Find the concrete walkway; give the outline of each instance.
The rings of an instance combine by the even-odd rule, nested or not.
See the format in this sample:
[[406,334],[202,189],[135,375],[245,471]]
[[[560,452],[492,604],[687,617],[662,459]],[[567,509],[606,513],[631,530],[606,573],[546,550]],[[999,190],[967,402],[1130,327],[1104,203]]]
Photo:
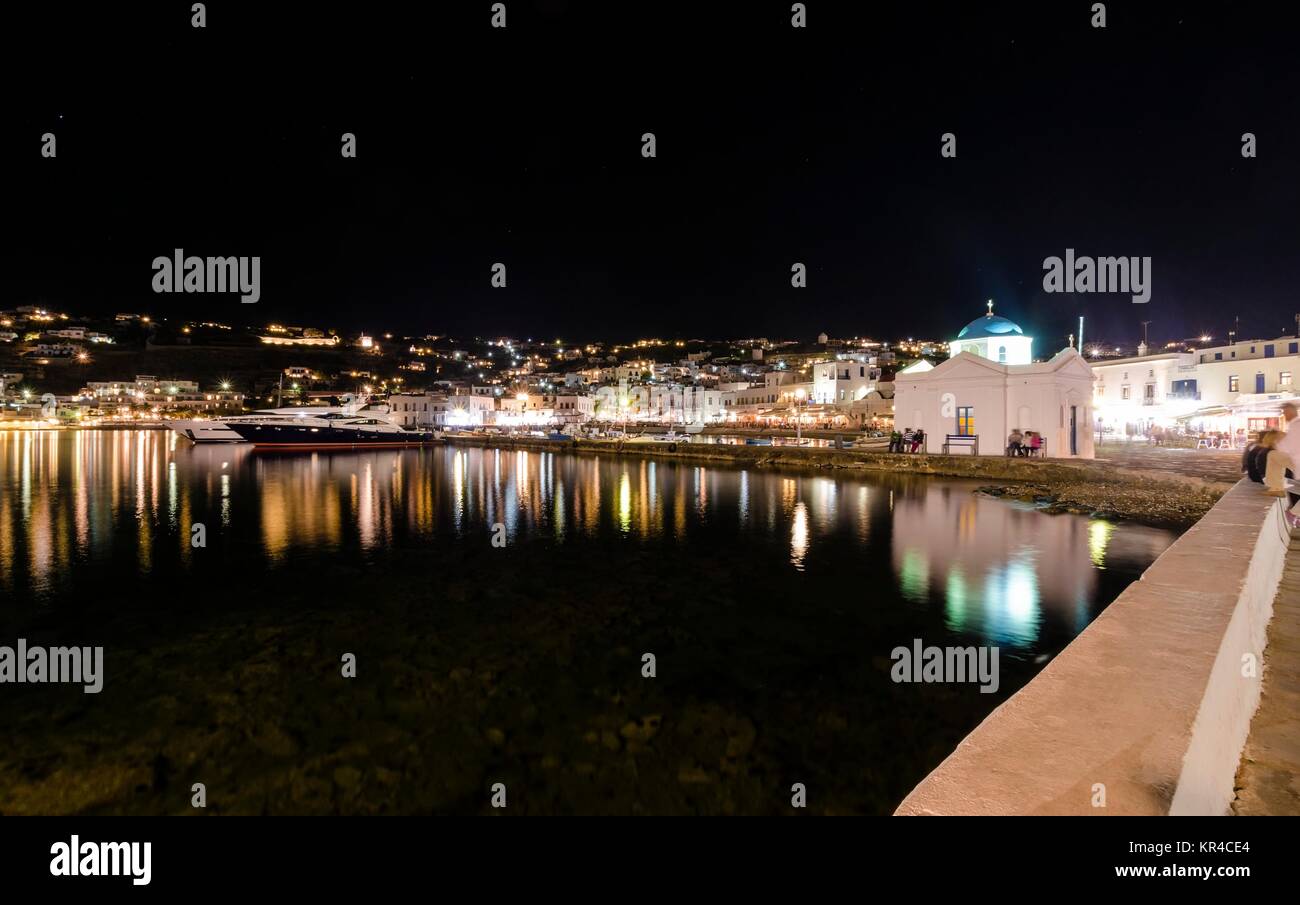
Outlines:
[[1269,624],[1260,705],[1253,719],[1236,778],[1236,797],[1232,811],[1238,815],[1300,815],[1300,544],[1293,538],[1275,600],[1273,618]]
[[1146,443],[1106,442],[1097,446],[1095,462],[1133,472],[1147,472],[1157,475],[1194,479],[1207,484],[1234,485],[1241,477],[1241,450],[1226,451],[1169,447],[1153,447]]

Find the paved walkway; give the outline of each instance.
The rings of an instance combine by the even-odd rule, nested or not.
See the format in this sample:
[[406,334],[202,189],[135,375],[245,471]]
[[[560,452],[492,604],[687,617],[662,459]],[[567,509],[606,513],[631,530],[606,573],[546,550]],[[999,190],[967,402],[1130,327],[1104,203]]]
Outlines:
[[1217,483],[1234,484],[1241,476],[1241,451],[1226,451],[1169,447],[1155,447],[1146,443],[1106,442],[1097,447],[1095,461],[1121,467],[1127,470],[1157,473],[1196,479],[1210,484]]
[[1293,538],[1274,605],[1274,612],[1268,631],[1260,706],[1253,720],[1236,779],[1237,797],[1232,810],[1239,815],[1300,815],[1300,539]]

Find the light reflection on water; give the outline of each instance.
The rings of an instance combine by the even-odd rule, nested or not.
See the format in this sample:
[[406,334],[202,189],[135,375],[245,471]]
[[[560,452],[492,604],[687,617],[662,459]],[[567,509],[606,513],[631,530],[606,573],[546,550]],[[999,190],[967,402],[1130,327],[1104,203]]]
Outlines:
[[[1049,626],[1054,635],[1075,635],[1118,590],[1111,586],[1100,601],[1099,582],[1109,569],[1132,579],[1173,540],[1171,532],[1068,515],[1048,516],[1030,507],[974,495],[970,482],[860,475],[809,475],[533,451],[453,448],[359,453],[263,455],[242,446],[192,446],[168,432],[0,432],[0,590],[7,601],[57,605],[85,575],[184,576],[197,555],[219,554],[229,568],[255,570],[333,557],[375,563],[398,552],[440,555],[467,543],[487,543],[494,524],[503,524],[510,544],[593,545],[607,565],[619,566],[618,544],[654,545],[664,569],[674,569],[674,545],[734,560],[762,557],[765,569],[785,563],[810,594],[843,593],[859,606],[919,607],[939,613],[949,633],[1031,651]],[[206,523],[210,549],[199,553],[190,547],[190,525]]]

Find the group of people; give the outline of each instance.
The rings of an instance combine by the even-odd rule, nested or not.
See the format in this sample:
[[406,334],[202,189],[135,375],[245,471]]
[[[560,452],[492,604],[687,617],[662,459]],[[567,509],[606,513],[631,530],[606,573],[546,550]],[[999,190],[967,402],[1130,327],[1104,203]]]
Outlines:
[[890,437],[889,452],[908,452],[915,453],[924,448],[925,436],[924,431],[920,429],[914,431],[910,427],[901,432],[895,430],[891,432]]
[[1293,403],[1283,404],[1282,414],[1287,430],[1262,430],[1255,441],[1247,445],[1242,458],[1242,469],[1252,481],[1264,484],[1269,495],[1290,497],[1286,517],[1291,528],[1300,527],[1300,516],[1296,510],[1300,508],[1300,494],[1290,490],[1287,478],[1294,478],[1297,465],[1300,461],[1300,423],[1295,422],[1300,411]]
[[1006,456],[1033,456],[1041,454],[1043,447],[1043,438],[1038,432],[1028,431],[1022,432],[1017,428],[1012,431],[1008,438]]

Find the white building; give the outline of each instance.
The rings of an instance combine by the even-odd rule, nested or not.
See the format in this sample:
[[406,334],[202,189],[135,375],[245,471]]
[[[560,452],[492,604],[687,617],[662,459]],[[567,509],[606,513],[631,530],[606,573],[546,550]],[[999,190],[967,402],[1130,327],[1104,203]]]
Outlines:
[[816,404],[846,406],[865,398],[875,388],[880,376],[879,369],[871,366],[869,361],[856,358],[839,358],[832,361],[817,362],[813,366],[813,384],[810,401]]
[[1249,340],[1188,352],[1165,352],[1095,363],[1094,403],[1099,427],[1115,435],[1145,435],[1154,427],[1220,431],[1236,434],[1278,426],[1280,403],[1297,398],[1295,379],[1300,372],[1300,340],[1287,336],[1271,340]]
[[417,394],[391,394],[388,399],[389,411],[388,419],[404,428],[415,429],[440,428],[445,426],[448,407],[448,398],[445,394],[429,393]]
[[584,423],[593,419],[595,415],[596,398],[587,394],[571,393],[563,393],[550,395],[551,407],[554,412],[556,422],[562,424],[573,424]]
[[[952,345],[956,355],[934,367],[922,362],[898,373],[895,378],[894,423],[899,430],[920,428],[926,434],[926,452],[940,453],[948,435],[973,437],[980,455],[1003,455],[1011,429],[1038,432],[1045,440],[1045,456],[1093,458],[1092,417],[1093,369],[1073,347],[1062,350],[1046,363],[1029,360],[1031,339],[1013,322],[990,313],[966,326]],[[952,451],[975,451],[964,444]]]
[[555,397],[537,393],[521,393],[514,396],[502,396],[495,413],[495,424],[506,427],[537,426],[552,425],[555,420],[554,401]]
[[474,427],[494,423],[498,396],[475,393],[458,393],[447,396],[447,407],[445,419],[445,425],[449,427]]

